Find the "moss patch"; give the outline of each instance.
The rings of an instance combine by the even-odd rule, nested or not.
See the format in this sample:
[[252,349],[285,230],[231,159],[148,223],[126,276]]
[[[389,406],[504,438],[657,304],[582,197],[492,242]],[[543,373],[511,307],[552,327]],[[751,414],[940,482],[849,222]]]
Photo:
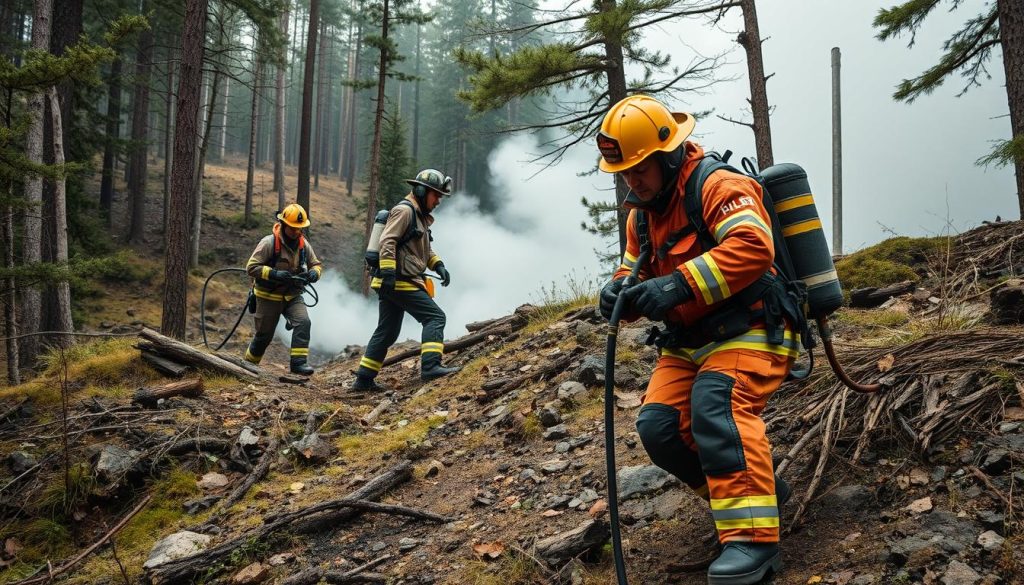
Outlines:
[[845,290],[867,287],[881,287],[905,280],[919,281],[925,273],[928,261],[936,256],[947,245],[947,237],[923,238],[896,237],[859,251],[844,258],[835,264]]

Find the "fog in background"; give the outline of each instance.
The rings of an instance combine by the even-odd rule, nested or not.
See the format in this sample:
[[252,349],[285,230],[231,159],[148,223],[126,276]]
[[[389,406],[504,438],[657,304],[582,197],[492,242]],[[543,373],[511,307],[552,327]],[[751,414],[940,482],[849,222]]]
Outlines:
[[[517,136],[504,141],[489,160],[495,188],[503,205],[495,215],[480,213],[476,198],[459,191],[444,200],[434,213],[433,245],[453,277],[450,287],[436,287],[435,300],[447,314],[446,339],[453,339],[466,333],[465,323],[504,316],[523,303],[540,301],[544,296],[567,294],[570,286],[565,279],[597,291],[599,274],[610,269],[599,265],[594,249],[604,244],[580,228],[587,215],[580,201],[581,196],[592,196],[610,188],[607,175],[577,176],[597,160],[588,147],[571,150],[558,166],[546,169],[540,164],[527,162],[539,148],[530,136]],[[365,345],[377,323],[377,296],[372,291],[367,299],[350,289],[337,272],[329,268],[316,286],[321,302],[309,310],[312,322],[311,346],[316,350],[335,354],[349,344]],[[399,341],[420,338],[420,325],[407,315]]]
[[[842,50],[843,133],[844,251],[848,253],[896,234],[914,236],[937,235],[969,229],[995,217],[1018,218],[1013,170],[976,167],[974,161],[989,152],[992,140],[1010,138],[1001,51],[995,50],[988,69],[991,77],[958,99],[964,81],[959,76],[910,105],[893,101],[891,95],[901,79],[914,77],[938,61],[943,40],[982,9],[984,0],[966,0],[952,14],[942,6],[927,20],[911,50],[903,39],[880,43],[871,23],[878,10],[894,2],[823,0],[774,0],[758,4],[769,96],[775,161],[800,163],[807,170],[831,244],[831,47]],[[578,175],[594,170],[598,154],[589,140],[570,150],[557,166],[546,169],[528,162],[543,150],[531,136],[516,136],[504,142],[491,157],[490,166],[503,207],[494,215],[481,214],[471,194],[457,193],[435,212],[434,245],[454,277],[450,288],[438,288],[436,300],[448,315],[447,340],[465,334],[465,323],[506,315],[521,303],[540,301],[553,287],[564,295],[567,277],[596,289],[600,274],[612,268],[599,266],[593,250],[612,244],[583,232],[579,226],[587,217],[579,198],[612,199],[611,180],[606,174]],[[704,92],[666,100],[673,109],[692,112],[713,109],[724,117],[749,119],[745,55],[734,39],[741,28],[740,12],[736,9],[714,29],[704,20],[679,21],[646,31],[645,45],[672,55],[674,64],[685,66],[696,52],[708,56],[728,52],[728,63],[719,69],[718,78],[736,80],[719,83]],[[328,270],[319,284],[320,304],[311,309],[313,347],[333,354],[348,344],[365,345],[377,321],[377,299],[373,292],[368,299],[350,291],[336,272]],[[751,130],[710,116],[699,120],[693,139],[710,149],[734,151],[736,158],[755,155]],[[408,317],[399,340],[419,339],[420,326]]]

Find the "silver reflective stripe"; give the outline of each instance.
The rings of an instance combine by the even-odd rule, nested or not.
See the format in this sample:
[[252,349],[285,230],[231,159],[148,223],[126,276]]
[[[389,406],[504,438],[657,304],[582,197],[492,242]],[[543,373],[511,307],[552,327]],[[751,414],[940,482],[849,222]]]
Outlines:
[[809,288],[821,285],[838,279],[838,274],[834,269],[829,271],[806,277],[802,279],[806,286]]
[[716,521],[727,520],[733,520],[774,517],[778,517],[778,508],[774,506],[756,506],[751,507],[721,510],[713,510],[713,516]]
[[704,256],[699,256],[693,259],[693,264],[699,271],[707,286],[707,289],[715,302],[720,302],[724,300],[725,296],[719,285],[718,281],[713,272],[706,262]]

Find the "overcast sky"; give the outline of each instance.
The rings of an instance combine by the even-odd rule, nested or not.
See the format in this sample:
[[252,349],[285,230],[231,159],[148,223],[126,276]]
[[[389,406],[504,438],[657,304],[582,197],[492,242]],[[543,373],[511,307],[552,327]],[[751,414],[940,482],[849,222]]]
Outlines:
[[[968,19],[983,11],[983,0],[967,0],[952,14],[944,1],[925,22],[912,49],[906,47],[906,38],[880,42],[871,23],[879,9],[897,3],[868,0],[772,0],[757,3],[766,74],[774,74],[768,84],[775,161],[799,163],[807,169],[826,229],[831,235],[831,47],[839,46],[842,56],[844,247],[847,253],[888,237],[886,229],[910,236],[942,234],[948,217],[956,230],[966,230],[996,216],[1018,219],[1013,169],[978,168],[973,162],[990,151],[992,140],[1011,137],[1001,52],[996,48],[988,67],[991,79],[957,99],[964,84],[960,77],[951,78],[936,91],[909,104],[895,102],[891,96],[897,82],[915,76],[938,61],[943,41]],[[738,10],[716,31],[697,21],[674,23],[647,37],[648,46],[679,56],[676,60],[685,65],[693,49],[709,56],[734,46],[730,67],[723,68],[723,77],[738,76],[736,81],[715,85],[706,96],[695,96],[690,104],[674,103],[679,109],[704,110],[714,106],[718,114],[749,119],[744,101],[749,95],[744,54],[734,41],[741,22]],[[713,118],[697,121],[697,140],[720,151],[728,148],[741,155],[754,154],[751,130]]]

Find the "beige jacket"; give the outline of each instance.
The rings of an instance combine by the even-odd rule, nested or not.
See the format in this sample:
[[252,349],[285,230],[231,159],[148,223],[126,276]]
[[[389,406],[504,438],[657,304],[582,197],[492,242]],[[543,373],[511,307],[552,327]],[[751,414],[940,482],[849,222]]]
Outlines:
[[[380,240],[379,263],[381,269],[395,269],[397,277],[395,290],[402,291],[419,290],[425,287],[423,274],[425,270],[434,268],[442,259],[432,250],[431,244],[430,227],[434,220],[432,215],[422,213],[414,196],[410,194],[403,199],[411,203],[415,211],[405,204],[397,204],[391,209]],[[413,221],[415,224],[415,231],[409,241],[399,248],[398,243]],[[371,288],[379,288],[381,280],[378,276],[371,281]]]
[[[281,283],[269,280],[271,270],[285,270],[294,274],[299,274],[312,269],[321,274],[322,264],[309,241],[303,235],[296,250],[290,248],[279,235],[280,224],[275,224],[272,234],[260,240],[246,265],[246,271],[255,280],[254,293],[259,298],[275,301],[288,301],[302,294],[302,288],[286,283]],[[274,262],[275,246],[278,246],[276,262]],[[305,257],[304,266],[301,261],[303,249]]]

